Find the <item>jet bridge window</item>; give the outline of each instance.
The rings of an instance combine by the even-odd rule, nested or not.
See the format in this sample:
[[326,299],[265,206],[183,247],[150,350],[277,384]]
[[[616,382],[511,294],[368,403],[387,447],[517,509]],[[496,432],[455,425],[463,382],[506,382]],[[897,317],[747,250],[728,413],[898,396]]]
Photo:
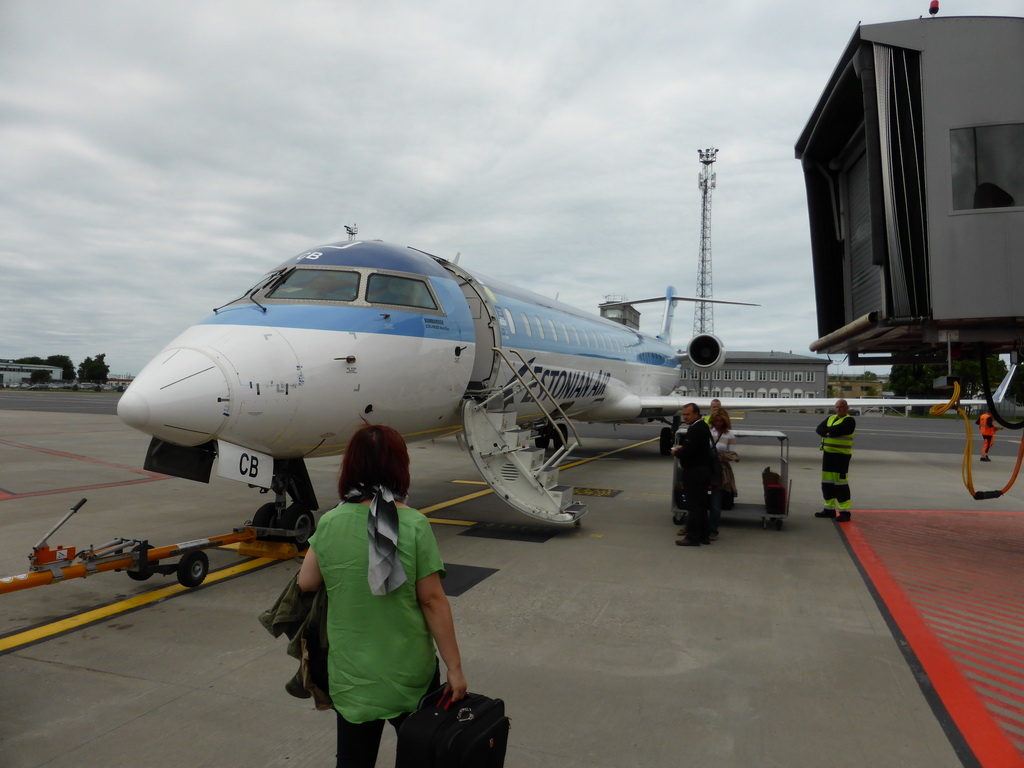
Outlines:
[[970,127],[950,130],[950,139],[953,200],[953,210],[968,210],[1024,206],[1024,123]]
[[437,306],[426,283],[421,280],[385,274],[373,274],[369,276],[366,296],[366,300],[371,303],[380,303],[436,310]]
[[360,276],[357,272],[319,269],[296,269],[287,276],[285,280],[267,294],[267,298],[297,300],[355,301],[358,295]]

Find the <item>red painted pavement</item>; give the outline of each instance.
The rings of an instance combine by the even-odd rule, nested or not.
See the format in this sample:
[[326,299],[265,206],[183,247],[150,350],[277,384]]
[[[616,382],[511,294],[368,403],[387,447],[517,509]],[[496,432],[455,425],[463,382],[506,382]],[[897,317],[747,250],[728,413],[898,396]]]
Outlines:
[[986,768],[1010,768],[1024,765],[1024,512],[857,511],[850,523],[838,524],[857,559],[923,668],[940,699],[980,764]]
[[19,493],[10,492],[0,488],[0,501],[37,496],[63,493],[87,491],[101,488],[116,487],[150,482],[167,479],[165,475],[103,461],[65,452],[41,448],[8,440],[0,439],[0,443],[14,448],[36,452],[67,459],[90,463],[143,476],[139,479],[78,486],[44,489]]

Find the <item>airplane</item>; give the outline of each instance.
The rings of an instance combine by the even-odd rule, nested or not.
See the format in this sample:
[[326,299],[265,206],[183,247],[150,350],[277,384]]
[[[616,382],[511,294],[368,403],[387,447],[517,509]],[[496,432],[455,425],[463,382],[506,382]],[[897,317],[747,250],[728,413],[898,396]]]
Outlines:
[[[711,399],[676,394],[684,361],[703,370],[721,366],[726,349],[714,334],[696,334],[681,351],[670,342],[673,311],[678,301],[691,301],[667,289],[660,333],[655,336],[488,277],[421,250],[370,240],[357,240],[351,239],[305,250],[264,275],[255,285],[173,339],[138,375],[118,402],[119,418],[152,437],[144,465],[149,470],[208,483],[216,458],[217,474],[274,493],[275,501],[261,505],[251,524],[302,544],[312,534],[318,504],[304,460],[341,454],[351,433],[365,421],[393,426],[410,442],[457,434],[485,481],[512,507],[532,517],[557,525],[577,525],[587,508],[573,500],[573,488],[558,483],[558,466],[579,442],[571,422],[661,423],[660,452],[668,454],[682,407],[690,401],[705,406]],[[835,398],[719,398],[725,408],[829,408]],[[899,400],[899,406],[932,405],[935,400]]]

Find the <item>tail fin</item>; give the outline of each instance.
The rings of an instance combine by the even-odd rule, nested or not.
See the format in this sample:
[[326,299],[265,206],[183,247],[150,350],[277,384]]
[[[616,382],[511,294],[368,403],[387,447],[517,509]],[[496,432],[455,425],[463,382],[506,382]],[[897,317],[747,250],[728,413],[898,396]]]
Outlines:
[[675,290],[673,286],[667,286],[666,291],[665,302],[666,302],[663,315],[661,329],[656,338],[663,341],[667,344],[671,344],[671,328],[675,309],[676,301]]

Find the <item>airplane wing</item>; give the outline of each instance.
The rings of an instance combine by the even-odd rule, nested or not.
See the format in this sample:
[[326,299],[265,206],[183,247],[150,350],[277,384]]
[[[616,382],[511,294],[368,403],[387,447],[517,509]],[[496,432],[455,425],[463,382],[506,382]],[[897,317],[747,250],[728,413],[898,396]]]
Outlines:
[[[640,416],[646,418],[669,417],[677,413],[685,404],[693,402],[702,409],[710,408],[711,399],[718,399],[726,410],[744,410],[831,409],[839,397],[821,398],[773,398],[697,397],[686,395],[671,394],[640,396],[635,397],[635,403],[640,407]],[[949,400],[914,398],[844,398],[851,408],[889,408],[930,407],[947,403]],[[993,396],[993,403],[1002,403],[1018,366],[1012,364]],[[987,406],[986,400],[982,399],[959,400],[961,406]]]
[[[637,398],[643,417],[670,417],[680,411],[685,404],[693,402],[706,413],[712,399],[720,400],[722,407],[730,411],[773,410],[802,410],[831,409],[839,397],[821,398],[746,398],[673,395],[660,396],[641,396]],[[841,398],[846,400],[851,408],[888,408],[929,407],[949,401],[934,399],[860,398]],[[961,400],[960,404],[966,406],[978,406],[986,404],[984,400]]]

